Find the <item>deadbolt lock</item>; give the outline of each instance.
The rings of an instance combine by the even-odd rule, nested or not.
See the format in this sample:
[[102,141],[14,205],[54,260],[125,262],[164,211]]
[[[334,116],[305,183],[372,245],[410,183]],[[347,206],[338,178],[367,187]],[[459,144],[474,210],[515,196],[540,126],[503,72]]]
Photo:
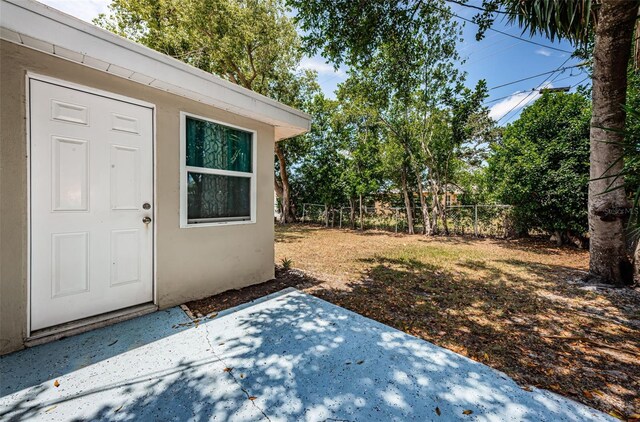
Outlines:
[[143,205],[143,209],[148,210],[152,207],[151,206],[149,203],[144,203]]

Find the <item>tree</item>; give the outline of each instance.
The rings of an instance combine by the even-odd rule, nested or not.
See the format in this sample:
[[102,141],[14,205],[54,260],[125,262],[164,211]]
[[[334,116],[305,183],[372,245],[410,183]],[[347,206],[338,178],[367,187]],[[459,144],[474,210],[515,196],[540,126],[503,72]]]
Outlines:
[[588,42],[591,31],[595,34],[593,49],[592,111],[590,137],[590,174],[588,207],[590,242],[590,276],[605,283],[620,285],[632,284],[632,268],[627,251],[625,227],[630,205],[625,193],[624,178],[620,174],[624,167],[623,153],[627,80],[627,71],[632,45],[632,35],[640,4],[638,0],[625,1],[611,0],[565,2],[544,0],[536,0],[524,2],[516,0],[486,0],[484,4],[504,4],[509,19],[534,34],[539,32],[551,38],[566,38],[578,45]]
[[[607,283],[622,285],[631,283],[632,271],[625,240],[625,222],[629,205],[623,188],[624,180],[618,176],[623,167],[622,146],[625,117],[624,107],[627,83],[627,65],[630,57],[633,26],[638,15],[639,1],[601,0],[556,1],[550,0],[483,0],[485,12],[475,18],[482,30],[490,26],[496,13],[500,12],[532,33],[540,32],[552,38],[559,37],[566,38],[577,44],[587,41],[590,31],[595,32],[593,86],[593,106],[590,136],[589,226],[590,230],[590,276]],[[349,0],[335,0],[329,3],[319,0],[288,0],[297,8],[306,34],[303,39],[309,48],[322,51],[325,56],[336,61],[364,58],[376,51],[382,40],[390,36],[397,38],[412,36],[426,14],[432,13],[445,20],[450,18],[450,13],[444,5],[444,0],[391,2],[384,0],[372,0],[365,2],[353,2]]]
[[591,112],[589,100],[580,94],[545,93],[535,103],[524,110],[518,119],[504,130],[502,139],[493,145],[486,170],[488,182],[492,187],[493,196],[498,202],[513,205],[516,227],[522,234],[532,230],[539,230],[552,234],[558,243],[572,242],[582,245],[588,228],[587,215],[587,203],[589,172],[589,121]]
[[311,110],[313,117],[311,131],[307,134],[308,152],[303,156],[295,173],[296,182],[301,186],[300,193],[306,202],[321,203],[325,205],[325,222],[328,226],[329,218],[329,211],[334,207],[343,203],[345,198],[344,177],[344,172],[349,134],[345,122],[341,117],[338,102],[327,98],[321,94],[317,94],[314,98]]
[[[109,16],[103,14],[94,20],[95,23],[117,34],[128,38],[244,87],[284,102],[295,107],[304,102],[304,89],[314,89],[317,85],[308,73],[295,73],[302,56],[299,37],[292,21],[287,15],[281,0],[235,0],[111,0]],[[276,143],[275,152],[280,165],[274,184],[282,204],[284,221],[290,221],[293,217],[288,179],[286,148],[283,143]]]
[[344,129],[345,141],[344,147],[345,167],[342,174],[345,192],[349,202],[350,214],[349,218],[352,230],[355,226],[356,201],[358,203],[360,230],[364,230],[364,198],[375,192],[380,188],[382,181],[381,141],[382,129],[374,112],[362,103],[362,98],[357,91],[353,92],[358,87],[347,83],[340,84],[337,95],[340,106],[340,117],[346,125]]

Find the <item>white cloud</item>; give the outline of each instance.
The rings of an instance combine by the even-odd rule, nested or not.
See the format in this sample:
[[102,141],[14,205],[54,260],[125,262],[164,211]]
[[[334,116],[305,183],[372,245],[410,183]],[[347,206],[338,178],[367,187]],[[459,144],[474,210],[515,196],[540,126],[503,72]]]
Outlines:
[[548,50],[543,48],[540,48],[535,51],[536,54],[541,55],[547,57],[551,56],[552,53]]
[[305,69],[314,70],[320,75],[329,75],[344,76],[345,72],[341,69],[335,70],[333,65],[325,62],[320,58],[315,57],[311,58],[304,57],[302,60],[299,67],[301,69]]
[[[535,101],[541,95],[539,90],[537,91],[523,91],[517,92],[505,99],[497,103],[491,107],[489,113],[490,117],[496,120],[503,118],[509,112],[511,116],[515,116],[513,112],[516,112]],[[554,86],[549,82],[545,82],[540,88],[550,88]],[[505,123],[504,119],[501,123]]]
[[107,13],[110,0],[38,0],[46,5],[76,17],[85,21],[90,22],[101,13]]

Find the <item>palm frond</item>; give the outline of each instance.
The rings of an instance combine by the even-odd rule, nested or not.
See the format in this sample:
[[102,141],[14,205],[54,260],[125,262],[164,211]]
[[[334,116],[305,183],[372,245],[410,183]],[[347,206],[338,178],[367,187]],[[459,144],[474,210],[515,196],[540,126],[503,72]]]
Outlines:
[[567,39],[576,44],[583,44],[588,41],[591,28],[596,23],[597,9],[598,5],[591,0],[525,0],[506,2],[506,11],[509,17],[509,23],[516,23],[523,29],[523,33],[527,32],[531,35],[542,34],[548,37],[552,41],[559,39]]

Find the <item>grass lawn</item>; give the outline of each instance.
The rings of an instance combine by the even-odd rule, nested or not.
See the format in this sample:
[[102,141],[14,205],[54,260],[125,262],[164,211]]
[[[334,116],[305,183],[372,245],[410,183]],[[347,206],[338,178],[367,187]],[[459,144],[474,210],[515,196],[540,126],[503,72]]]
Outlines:
[[578,281],[588,267],[588,252],[570,248],[558,248],[542,241],[530,240],[511,241],[464,238],[429,238],[378,232],[361,232],[303,226],[276,227],[276,263],[288,258],[297,271],[279,270],[277,280],[249,288],[245,294],[230,292],[188,305],[204,314],[243,300],[291,285],[316,296],[484,363],[506,373],[526,388],[531,385],[552,390],[624,419],[634,418],[640,411],[640,291],[601,289],[581,285]]

